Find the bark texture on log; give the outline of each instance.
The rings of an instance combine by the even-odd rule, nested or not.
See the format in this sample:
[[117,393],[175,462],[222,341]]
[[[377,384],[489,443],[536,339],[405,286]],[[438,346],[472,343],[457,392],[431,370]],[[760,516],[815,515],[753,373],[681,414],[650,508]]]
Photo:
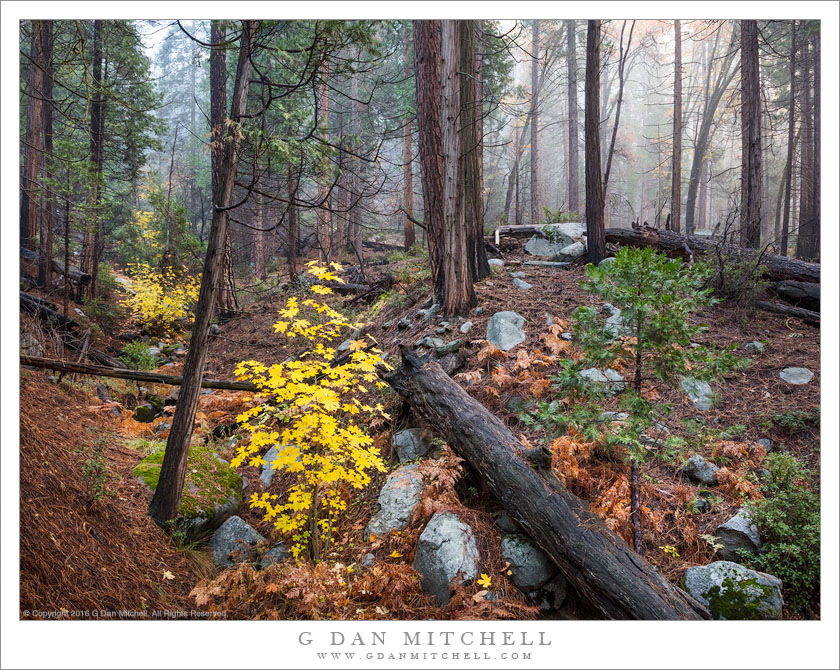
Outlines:
[[761,309],[791,317],[800,319],[806,323],[818,327],[820,326],[820,313],[801,308],[779,303],[775,303],[764,301],[757,301],[753,304]]
[[[90,284],[92,279],[90,274],[82,272],[80,270],[71,267],[67,274],[70,279],[77,284],[86,285]],[[27,262],[37,265],[41,263],[42,253],[38,250],[32,251],[20,248],[20,257]],[[50,261],[52,269],[61,275],[65,275],[65,265],[57,260],[51,259]]]
[[792,305],[816,312],[820,312],[820,285],[816,283],[805,282],[790,280],[778,282],[773,288],[774,293],[787,302],[791,303]]
[[[606,242],[627,246],[648,247],[656,248],[672,257],[687,258],[689,249],[696,254],[701,255],[719,248],[722,253],[736,257],[750,257],[757,251],[752,249],[744,249],[739,246],[701,238],[687,236],[671,231],[648,228],[633,229],[609,228],[606,232]],[[820,282],[820,264],[807,262],[772,254],[763,254],[762,263],[767,269],[767,278],[771,280],[794,280],[806,282]]]
[[[183,383],[183,376],[168,375],[122,368],[113,368],[101,366],[86,365],[38,357],[20,355],[20,364],[26,366],[52,370],[64,373],[73,373],[154,383],[158,383],[179,386]],[[205,378],[200,381],[203,388],[256,392],[260,389],[253,383],[211,379]]]
[[458,454],[464,458],[478,471],[509,514],[553,560],[580,597],[607,619],[709,619],[710,615],[701,605],[667,580],[588,510],[586,504],[558,483],[550,484],[522,456],[523,446],[507,427],[445,374],[437,362],[419,356],[401,346],[402,364],[397,371],[384,377],[409,404],[418,416],[436,428]]

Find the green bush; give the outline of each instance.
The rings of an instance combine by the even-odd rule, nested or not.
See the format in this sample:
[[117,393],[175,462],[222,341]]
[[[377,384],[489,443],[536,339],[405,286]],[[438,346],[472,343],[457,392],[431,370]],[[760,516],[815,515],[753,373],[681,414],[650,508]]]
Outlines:
[[749,505],[750,513],[764,541],[759,555],[744,553],[744,561],[750,567],[770,573],[781,579],[784,585],[786,601],[793,611],[803,614],[819,599],[820,573],[820,509],[819,492],[812,475],[797,458],[785,451],[768,455],[765,463],[768,473],[761,488],[766,498]]
[[543,216],[542,220],[543,224],[552,224],[573,222],[577,222],[580,220],[580,216],[575,212],[564,212],[560,209],[556,210],[552,210],[547,207],[543,207]]
[[125,345],[119,356],[120,360],[129,368],[139,370],[149,370],[157,368],[156,358],[150,354],[148,345],[139,340]]

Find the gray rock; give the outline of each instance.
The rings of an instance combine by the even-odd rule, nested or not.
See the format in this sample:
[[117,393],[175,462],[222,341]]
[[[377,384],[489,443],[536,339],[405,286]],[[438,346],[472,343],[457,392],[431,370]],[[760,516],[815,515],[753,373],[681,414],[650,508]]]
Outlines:
[[460,325],[459,331],[463,334],[467,334],[471,329],[473,325],[472,321],[467,321]]
[[585,224],[577,223],[565,223],[561,224],[548,224],[543,226],[542,233],[535,234],[526,244],[525,248],[526,252],[532,255],[553,257],[559,255],[564,249],[577,242],[586,234]]
[[586,247],[583,243],[578,241],[563,247],[555,257],[561,262],[570,262],[586,254]]
[[27,356],[36,357],[44,357],[44,349],[37,339],[31,333],[27,333],[21,338],[20,345],[20,353]]
[[553,318],[548,312],[544,312],[544,314],[546,321],[546,326],[549,327],[553,325],[554,320]]
[[752,553],[757,553],[761,547],[761,540],[757,529],[747,511],[741,507],[736,515],[716,528],[714,534],[723,548],[718,551],[717,556],[724,560],[738,562],[742,560],[737,551],[739,549],[743,549]]
[[522,290],[527,290],[533,287],[532,285],[521,279],[517,278],[512,281],[516,287]]
[[438,304],[434,304],[426,310],[420,310],[425,313],[423,315],[423,321],[428,322],[437,314],[441,311],[441,306]]
[[368,568],[373,567],[377,562],[375,555],[371,553],[366,553],[361,560],[361,566]]
[[171,428],[171,424],[169,422],[163,421],[158,426],[156,430],[156,434],[161,434],[163,433],[170,428]]
[[462,339],[456,339],[446,344],[440,345],[435,347],[435,355],[438,357],[457,352],[462,345]]
[[511,311],[502,311],[494,314],[488,323],[486,337],[487,341],[504,351],[511,349],[525,340],[527,335],[521,330],[526,320],[521,315]]
[[401,531],[407,526],[416,507],[419,503],[424,489],[421,475],[417,471],[417,464],[400,466],[389,475],[380,493],[378,501],[378,510],[371,519],[366,530],[366,534],[385,535],[394,530]]
[[517,272],[513,272],[511,273],[511,277],[516,278],[525,278],[526,274],[525,272],[521,271]]
[[492,258],[488,259],[488,263],[492,272],[499,272],[504,265],[504,261],[500,259]]
[[764,447],[767,453],[771,453],[774,449],[771,440],[767,438],[759,438],[756,442],[763,447]]
[[599,267],[607,266],[611,265],[616,261],[615,257],[609,257],[602,259],[598,264]]
[[158,347],[153,346],[148,348],[148,354],[154,358],[160,357],[161,353],[161,349]]
[[498,514],[495,520],[495,524],[498,528],[506,533],[516,533],[520,530],[511,517],[504,510]]
[[[231,516],[217,529],[211,538],[209,544],[215,565],[220,568],[228,567],[240,562],[251,560],[254,556],[254,546],[265,539],[257,531],[238,516]],[[230,554],[238,550],[239,554],[232,558]]]
[[394,320],[390,320],[383,323],[382,327],[387,330],[388,329],[393,326],[394,322]]
[[555,612],[559,610],[566,601],[568,594],[568,584],[565,578],[561,574],[557,574],[556,576],[540,588],[528,594],[531,601],[538,606],[545,612]]
[[758,341],[753,341],[745,345],[746,350],[751,353],[762,353],[765,349],[765,343]]
[[426,456],[430,450],[430,446],[422,439],[420,429],[416,428],[410,428],[395,433],[393,437],[393,445],[398,457],[400,463],[404,463],[410,461]]
[[683,389],[687,394],[694,407],[702,411],[707,411],[711,409],[713,404],[713,393],[711,388],[707,382],[689,377],[684,377],[681,381],[681,385]]
[[520,396],[512,395],[507,402],[507,407],[510,412],[516,414],[531,410],[535,407],[535,402],[532,400],[519,397]]
[[279,456],[280,452],[276,446],[272,446],[269,450],[263,457],[265,463],[261,466],[260,479],[264,486],[268,487],[272,480],[275,470],[272,466],[272,462]]
[[473,314],[476,316],[483,314],[485,310],[484,307],[479,306],[474,309]]
[[397,324],[397,328],[400,330],[404,330],[410,328],[412,324],[410,319],[407,317],[402,317]]
[[419,539],[413,566],[420,573],[423,590],[436,598],[440,605],[445,605],[450,599],[450,584],[457,576],[457,583],[463,584],[474,579],[478,573],[478,551],[475,539],[471,528],[452,513],[436,513],[425,527]]
[[691,567],[685,572],[684,589],[709,610],[714,618],[718,620],[763,619],[780,619],[782,615],[783,600],[782,595],[782,582],[777,577],[764,573],[751,570],[741,565],[727,561],[717,561],[705,566]]
[[710,501],[704,498],[695,498],[691,504],[690,508],[692,512],[699,513],[705,513],[711,510],[711,505]]
[[529,254],[535,256],[548,257],[552,258],[561,252],[560,251],[568,245],[561,243],[554,242],[538,234],[534,234],[528,241],[525,246],[525,251]]
[[447,327],[443,326],[439,327],[435,329],[435,334],[440,335],[442,335],[447,332]]
[[512,580],[518,589],[525,593],[529,593],[541,587],[553,577],[558,571],[557,567],[543,551],[523,535],[508,535],[503,539],[501,547],[503,559],[510,563],[509,569],[512,573]]
[[291,556],[290,552],[285,547],[282,543],[276,543],[267,551],[261,557],[258,564],[260,568],[265,569],[271,565]]
[[158,410],[150,404],[142,404],[137,407],[133,417],[135,421],[146,423],[152,422],[159,414]]
[[439,347],[443,347],[445,343],[441,338],[428,336],[421,340],[422,346],[432,349],[436,349]]
[[215,324],[211,324],[209,331],[210,338],[211,337],[215,337],[219,335],[220,335],[221,331],[219,325]]
[[606,411],[601,413],[601,418],[605,420],[617,422],[625,421],[629,416],[627,413],[623,412]]
[[694,481],[706,485],[714,485],[716,482],[716,474],[720,468],[708,461],[699,454],[693,454],[682,468],[682,472],[688,477]]
[[606,321],[605,326],[606,330],[614,337],[618,337],[624,335],[630,335],[632,331],[630,327],[623,318],[621,310],[609,303],[603,303],[602,312],[609,315]]
[[607,369],[603,371],[596,368],[590,368],[579,371],[579,375],[597,390],[605,393],[608,395],[614,395],[621,392],[626,388],[627,384],[623,376],[613,369]]
[[779,374],[780,378],[786,382],[795,385],[803,385],[809,383],[813,378],[813,374],[808,368],[794,367],[789,367],[782,370]]
[[569,341],[573,340],[573,334],[569,332],[565,332],[561,334],[561,338],[564,340]]

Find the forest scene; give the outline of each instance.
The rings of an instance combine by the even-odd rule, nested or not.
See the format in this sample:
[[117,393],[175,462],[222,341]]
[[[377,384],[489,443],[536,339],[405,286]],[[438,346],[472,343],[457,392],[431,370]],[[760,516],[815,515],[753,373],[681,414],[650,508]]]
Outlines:
[[346,621],[821,620],[821,23],[818,19],[594,20],[544,18],[523,20],[45,20],[19,21],[19,175],[20,619],[166,619],[187,611],[193,619]]

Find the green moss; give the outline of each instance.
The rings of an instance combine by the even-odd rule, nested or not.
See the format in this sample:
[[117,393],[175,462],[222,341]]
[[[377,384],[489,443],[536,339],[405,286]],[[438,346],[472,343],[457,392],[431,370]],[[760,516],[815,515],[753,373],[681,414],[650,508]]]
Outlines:
[[[241,498],[241,478],[230,466],[220,461],[212,451],[202,445],[194,444],[190,447],[187,465],[185,482],[181,500],[180,513],[185,518],[197,516],[213,516],[215,506],[223,504],[233,494]],[[133,470],[133,475],[142,481],[154,491],[157,487],[165,451],[161,449],[144,458]]]
[[761,608],[762,599],[770,596],[772,592],[771,587],[759,583],[755,578],[736,580],[731,577],[726,577],[720,586],[716,585],[709,589],[703,596],[709,601],[709,610],[715,619],[738,620],[758,620],[766,618]]

